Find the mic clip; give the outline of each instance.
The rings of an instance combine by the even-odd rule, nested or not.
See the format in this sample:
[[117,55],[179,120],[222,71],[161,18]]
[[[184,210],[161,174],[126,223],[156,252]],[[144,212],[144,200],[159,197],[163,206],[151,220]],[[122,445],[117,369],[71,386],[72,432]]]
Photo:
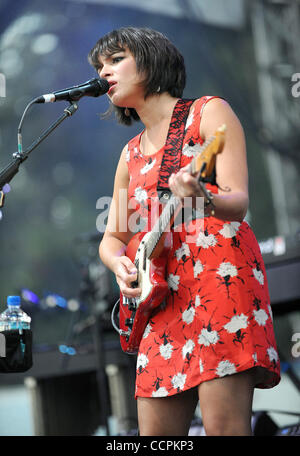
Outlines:
[[64,112],[70,116],[71,116],[77,111],[78,107],[77,103],[75,101],[71,101],[69,106],[64,109]]

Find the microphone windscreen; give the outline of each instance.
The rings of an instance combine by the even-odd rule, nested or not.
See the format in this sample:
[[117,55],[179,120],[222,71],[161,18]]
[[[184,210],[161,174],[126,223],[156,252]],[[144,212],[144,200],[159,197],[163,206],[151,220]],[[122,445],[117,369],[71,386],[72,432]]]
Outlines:
[[99,78],[96,80],[99,86],[100,91],[99,95],[101,95],[107,93],[109,89],[109,84],[107,80],[102,78]]

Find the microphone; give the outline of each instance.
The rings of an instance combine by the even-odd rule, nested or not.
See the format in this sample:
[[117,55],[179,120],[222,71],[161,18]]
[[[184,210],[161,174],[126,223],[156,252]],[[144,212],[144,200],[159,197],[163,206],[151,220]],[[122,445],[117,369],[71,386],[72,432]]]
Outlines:
[[44,103],[60,101],[65,100],[70,102],[77,101],[84,96],[88,96],[97,97],[102,95],[108,92],[109,88],[109,84],[106,79],[98,78],[93,79],[89,80],[82,84],[51,93],[45,94],[39,97],[34,100],[35,103]]

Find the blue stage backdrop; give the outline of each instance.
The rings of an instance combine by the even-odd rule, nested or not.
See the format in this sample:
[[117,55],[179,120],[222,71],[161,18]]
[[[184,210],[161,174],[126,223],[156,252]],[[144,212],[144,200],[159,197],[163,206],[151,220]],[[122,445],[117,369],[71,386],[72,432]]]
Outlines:
[[[251,200],[255,200],[255,209],[250,206],[249,219],[259,240],[276,234],[274,228],[271,196],[261,149],[257,139],[258,114],[256,77],[251,33],[246,22],[242,28],[233,28],[207,24],[193,18],[186,10],[186,17],[179,17],[106,3],[55,0],[43,2],[32,0],[17,2],[2,0],[0,4],[0,73],[6,77],[6,95],[0,98],[0,165],[2,170],[11,160],[11,156],[17,149],[17,126],[28,102],[39,95],[81,83],[95,76],[95,70],[87,63],[87,54],[99,37],[112,29],[127,25],[152,27],[166,34],[185,56],[188,78],[184,96],[193,97],[216,94],[227,99],[242,121],[247,137]],[[46,297],[49,293],[67,300],[78,299],[87,268],[97,256],[97,242],[89,240],[89,235],[97,234],[96,221],[99,212],[95,204],[100,197],[112,195],[114,172],[122,149],[128,140],[144,127],[139,123],[130,128],[118,125],[113,118],[103,120],[100,115],[108,109],[108,98],[104,96],[99,98],[83,98],[79,103],[79,108],[72,118],[68,119],[31,154],[11,183],[11,191],[7,194],[0,221],[1,240],[0,309],[4,309],[6,295],[19,294],[23,288],[34,292],[38,298],[27,309],[35,315],[36,329],[36,343],[50,343],[64,340],[71,315],[64,305],[52,304],[47,307]],[[27,114],[23,126],[23,147],[27,147],[53,122],[61,115],[67,103],[34,105]],[[83,302],[78,319],[86,318],[90,303]],[[114,280],[112,290],[116,293]]]

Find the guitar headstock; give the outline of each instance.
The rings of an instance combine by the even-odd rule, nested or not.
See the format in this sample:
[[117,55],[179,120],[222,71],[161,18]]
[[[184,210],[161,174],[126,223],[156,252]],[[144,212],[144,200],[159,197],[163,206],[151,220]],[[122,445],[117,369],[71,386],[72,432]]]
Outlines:
[[226,125],[224,124],[218,128],[213,136],[206,141],[203,145],[203,150],[194,158],[193,163],[192,170],[192,174],[196,174],[200,172],[200,175],[203,179],[211,175],[215,164],[216,155],[222,151],[224,146],[225,141],[225,137]]

